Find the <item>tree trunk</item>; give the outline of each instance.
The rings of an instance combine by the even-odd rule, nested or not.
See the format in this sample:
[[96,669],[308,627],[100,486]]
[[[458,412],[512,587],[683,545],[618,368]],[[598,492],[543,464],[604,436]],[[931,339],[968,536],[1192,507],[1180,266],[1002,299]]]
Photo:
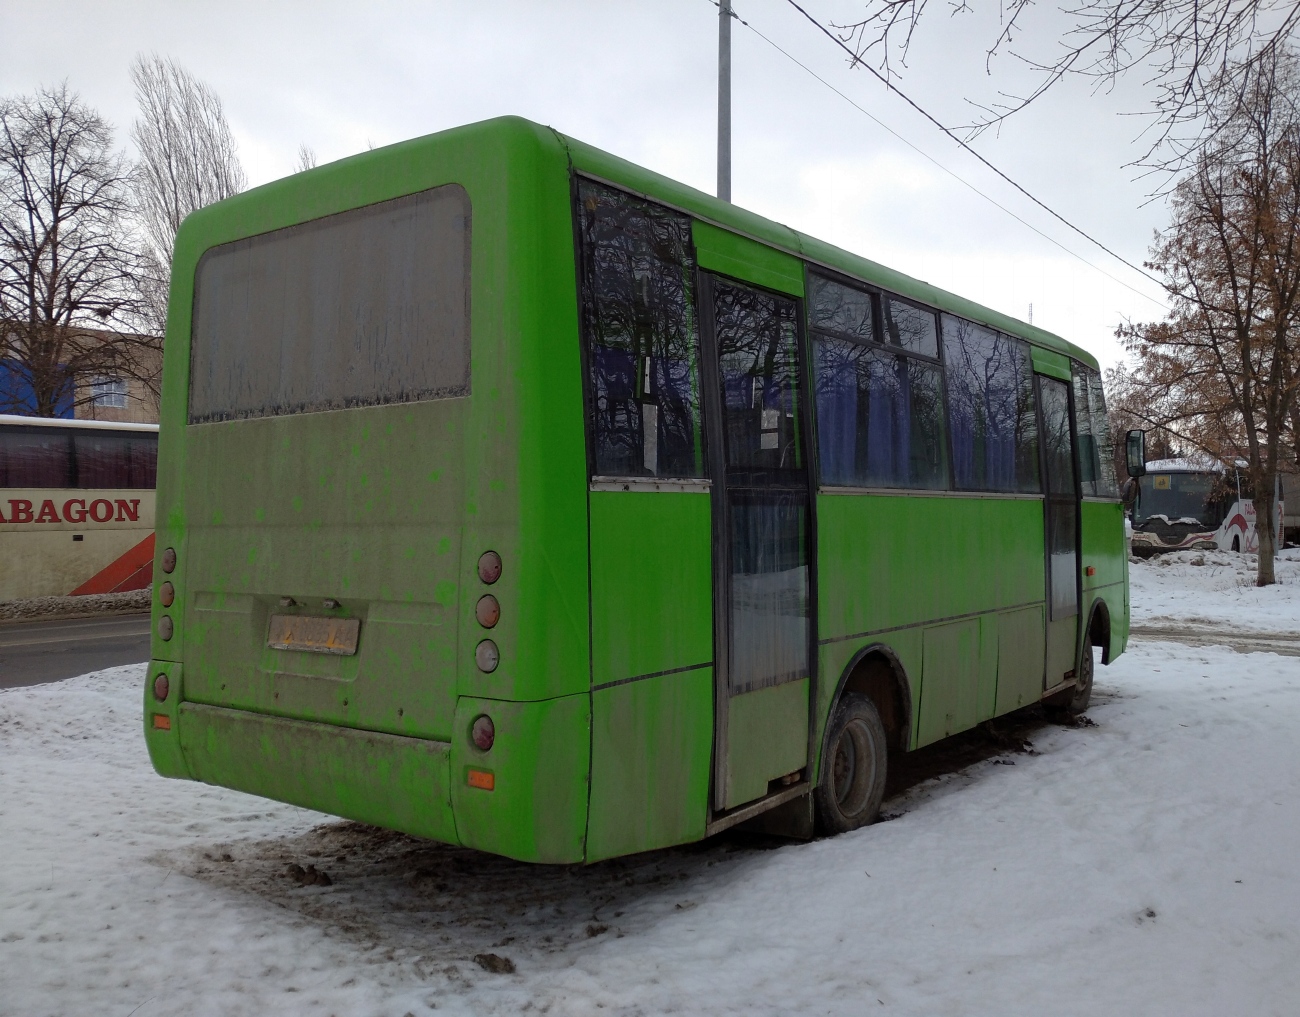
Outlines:
[[1275,522],[1276,504],[1274,496],[1275,477],[1271,477],[1253,499],[1256,515],[1256,526],[1258,541],[1258,561],[1256,585],[1261,587],[1276,584],[1274,558],[1276,545]]

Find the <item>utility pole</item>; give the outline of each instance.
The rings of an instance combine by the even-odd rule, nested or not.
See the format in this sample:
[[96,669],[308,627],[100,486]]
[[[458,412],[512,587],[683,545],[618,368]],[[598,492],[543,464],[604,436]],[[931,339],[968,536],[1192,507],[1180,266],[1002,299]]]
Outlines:
[[724,201],[731,201],[731,23],[732,17],[731,0],[719,0],[718,120],[717,159],[717,196]]

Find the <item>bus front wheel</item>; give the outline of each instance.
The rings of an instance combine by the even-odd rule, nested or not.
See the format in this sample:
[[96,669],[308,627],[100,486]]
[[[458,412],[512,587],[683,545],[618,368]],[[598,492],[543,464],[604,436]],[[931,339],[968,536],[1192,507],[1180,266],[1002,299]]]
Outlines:
[[828,834],[845,832],[867,825],[877,818],[884,795],[887,764],[887,741],[885,729],[876,706],[865,696],[849,693],[841,698],[833,717],[820,781],[813,794],[822,831]]

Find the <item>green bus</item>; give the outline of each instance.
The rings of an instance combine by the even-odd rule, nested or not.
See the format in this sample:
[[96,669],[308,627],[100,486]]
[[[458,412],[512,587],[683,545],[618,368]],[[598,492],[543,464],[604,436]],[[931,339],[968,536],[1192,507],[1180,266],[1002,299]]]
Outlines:
[[173,268],[161,412],[152,654],[144,695],[145,738],[156,770],[454,844],[542,863],[586,862],[701,839],[744,820],[801,835],[855,829],[877,816],[889,759],[1041,700],[1081,712],[1091,691],[1095,652],[1106,663],[1124,650],[1128,629],[1127,558],[1097,361],[1062,339],[850,254],[520,118],[501,118],[372,151],[265,185],[192,214],[179,231]]

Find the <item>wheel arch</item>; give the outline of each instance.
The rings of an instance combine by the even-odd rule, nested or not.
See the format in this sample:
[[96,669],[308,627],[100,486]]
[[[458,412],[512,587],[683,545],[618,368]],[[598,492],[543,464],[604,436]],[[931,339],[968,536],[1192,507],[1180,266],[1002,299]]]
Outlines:
[[[1097,596],[1094,601],[1091,608],[1085,633],[1090,637],[1092,645],[1103,647],[1102,663],[1108,666],[1111,660],[1111,628],[1110,609],[1103,596]],[[1081,640],[1080,652],[1083,653],[1083,644]]]
[[885,643],[873,643],[860,648],[843,668],[834,692],[822,731],[819,762],[825,759],[832,715],[846,691],[864,694],[874,702],[885,727],[891,749],[905,751],[911,747],[912,715],[912,699],[910,683],[905,667],[895,652]]

